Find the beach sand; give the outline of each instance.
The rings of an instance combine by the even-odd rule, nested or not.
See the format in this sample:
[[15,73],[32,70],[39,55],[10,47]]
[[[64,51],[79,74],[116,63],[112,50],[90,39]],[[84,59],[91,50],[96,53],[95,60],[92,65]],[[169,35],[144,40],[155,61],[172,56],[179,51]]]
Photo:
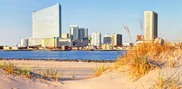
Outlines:
[[0,81],[0,89],[9,89],[13,88],[18,89],[27,89],[31,88],[36,89],[40,89],[44,88],[49,89],[56,89],[56,88],[60,89],[60,87],[63,88],[64,84],[64,82],[69,81],[76,81],[91,78],[89,77],[93,77],[94,74],[96,69],[101,66],[110,66],[114,64],[112,63],[106,63],[82,62],[63,62],[55,61],[33,60],[0,60],[0,64],[5,62],[8,63],[12,63],[16,66],[19,67],[23,67],[28,68],[32,71],[37,74],[40,74],[40,71],[45,71],[45,69],[53,68],[54,69],[58,69],[59,73],[60,73],[61,79],[57,82],[54,80],[33,79],[22,78],[21,76],[19,76],[9,75],[5,74],[3,70],[0,70],[0,77],[2,81]]
[[[158,80],[158,76],[160,75],[164,77],[164,79],[172,78],[178,76],[175,74],[180,74],[182,70],[181,66],[173,68],[167,67],[160,68],[156,68],[152,70],[148,73],[137,80],[136,81],[132,81],[129,76],[127,72],[122,71],[125,67],[125,66],[115,70],[108,70],[104,72],[101,76],[97,77],[93,77],[94,73],[94,70],[99,66],[103,66],[103,65],[107,66],[111,66],[115,63],[97,63],[77,62],[65,62],[51,61],[31,60],[0,60],[0,63],[6,62],[10,62],[15,64],[17,66],[24,66],[32,68],[36,72],[38,68],[44,69],[53,67],[54,68],[58,68],[60,72],[62,72],[63,76],[60,80],[56,82],[55,80],[50,80],[35,78],[30,79],[21,77],[22,76],[17,76],[5,74],[4,70],[0,70],[0,89],[148,89],[154,87],[155,87],[156,83]],[[179,80],[180,84],[182,81],[181,77],[180,76]],[[74,79],[73,77],[74,74]]]

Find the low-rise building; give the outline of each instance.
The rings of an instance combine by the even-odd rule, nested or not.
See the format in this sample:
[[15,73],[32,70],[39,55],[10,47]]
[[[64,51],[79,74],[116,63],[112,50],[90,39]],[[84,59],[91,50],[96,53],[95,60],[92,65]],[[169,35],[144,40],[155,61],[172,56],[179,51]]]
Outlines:
[[20,41],[18,45],[18,47],[28,47],[28,39],[20,39]]
[[29,39],[28,37],[28,46],[31,47],[41,47],[42,43],[42,38],[34,38],[30,37]]
[[12,48],[9,46],[5,46],[4,45],[3,50],[10,50]]
[[5,46],[4,45],[3,50],[18,50],[18,47]]
[[113,48],[111,44],[102,44],[101,46],[102,50],[112,50]]
[[54,37],[52,38],[43,38],[42,41],[42,47],[45,48],[57,48],[58,46],[57,47],[58,43],[58,38]]
[[2,50],[4,46],[0,46],[0,50]]
[[70,39],[59,38],[58,43],[58,47],[66,46],[71,47],[72,45],[72,40]]
[[70,50],[68,46],[61,46],[61,50]]
[[68,39],[69,39],[69,34],[67,33],[63,33],[61,37],[61,38]]

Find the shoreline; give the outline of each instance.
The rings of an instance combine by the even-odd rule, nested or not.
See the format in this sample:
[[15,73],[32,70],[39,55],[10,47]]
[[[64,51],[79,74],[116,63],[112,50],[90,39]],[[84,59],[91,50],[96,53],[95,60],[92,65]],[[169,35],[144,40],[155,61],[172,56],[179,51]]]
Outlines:
[[128,51],[126,49],[122,50],[60,50],[54,49],[50,50],[46,49],[19,49],[15,50],[0,50],[1,51]]
[[38,60],[51,61],[65,62],[83,62],[90,63],[88,62],[101,63],[113,63],[117,60],[102,60],[104,59],[100,60],[96,59],[95,60],[89,59],[43,59],[39,58],[41,59],[27,58],[0,58],[0,60]]

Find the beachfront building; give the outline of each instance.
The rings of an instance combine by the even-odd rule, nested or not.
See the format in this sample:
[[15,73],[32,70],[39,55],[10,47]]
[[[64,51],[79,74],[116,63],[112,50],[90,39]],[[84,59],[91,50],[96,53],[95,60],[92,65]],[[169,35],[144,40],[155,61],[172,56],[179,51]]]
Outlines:
[[[36,43],[36,45],[41,45],[42,41],[40,41],[40,39],[47,38],[57,37],[61,37],[61,5],[57,3],[57,4],[41,10],[35,11],[33,12],[32,17],[32,22],[33,20],[32,25],[32,36],[29,42],[30,42],[30,43],[29,46],[36,46],[33,44],[32,43]],[[35,42],[36,40],[38,42]],[[33,42],[30,41],[35,41]]]
[[30,47],[34,46],[41,47],[42,43],[42,39],[44,38],[34,38],[30,37],[29,39],[28,37],[28,45],[29,47],[32,46]]
[[91,46],[97,46],[97,47],[101,46],[101,32],[93,32],[91,36],[92,40],[91,38]]
[[122,34],[120,34],[114,33],[112,36],[112,46],[115,47],[122,46]]
[[70,25],[70,39],[73,40],[78,40],[78,27],[80,26],[76,25]]
[[69,39],[69,34],[68,33],[64,33],[60,36],[63,36],[60,38]]
[[102,44],[101,46],[102,50],[111,50],[112,48],[112,44]]
[[147,41],[154,41],[154,39],[156,39],[158,35],[158,31],[157,33],[158,29],[158,14],[156,12],[152,11],[144,11],[144,40]]
[[42,41],[42,47],[45,48],[57,48],[58,42],[58,38],[54,37],[52,38],[43,38]]
[[88,37],[88,28],[79,28],[78,31],[78,39],[83,42],[83,38],[86,37]]
[[136,45],[140,44],[144,42],[143,35],[137,35],[136,38]]
[[28,45],[28,39],[21,39],[18,45],[18,47],[27,47]]
[[61,8],[60,4],[57,3],[57,4],[41,10],[35,11],[33,13],[32,18],[33,24],[32,22],[33,34],[33,38],[48,38],[57,37],[61,37]]
[[85,45],[85,47],[88,46],[89,41],[88,36],[87,37],[83,37],[83,42]]
[[59,38],[58,43],[58,47],[60,47],[65,46],[72,47],[72,40],[71,39]]
[[105,35],[103,38],[103,44],[111,44],[111,36],[109,35]]
[[88,46],[91,46],[92,37],[90,36],[88,36]]

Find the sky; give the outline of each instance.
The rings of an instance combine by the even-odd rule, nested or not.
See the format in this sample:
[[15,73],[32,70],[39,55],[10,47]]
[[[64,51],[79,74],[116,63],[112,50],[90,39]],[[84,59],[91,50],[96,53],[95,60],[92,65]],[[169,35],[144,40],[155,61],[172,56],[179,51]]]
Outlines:
[[[69,33],[69,25],[79,25],[79,27],[88,27],[90,36],[92,32],[100,31],[103,36],[107,34],[119,33],[123,35],[123,42],[135,42],[137,34],[144,34],[140,24],[140,20],[143,24],[144,10],[150,10],[155,11],[158,15],[158,37],[163,38],[167,40],[174,41],[178,41],[182,40],[182,4],[181,6],[182,0],[0,0],[0,45],[4,45],[15,46],[19,42],[21,38],[25,38],[32,37],[32,12],[43,9],[58,3],[62,6],[62,33]],[[129,27],[132,38],[131,40],[123,26],[123,24]]]

